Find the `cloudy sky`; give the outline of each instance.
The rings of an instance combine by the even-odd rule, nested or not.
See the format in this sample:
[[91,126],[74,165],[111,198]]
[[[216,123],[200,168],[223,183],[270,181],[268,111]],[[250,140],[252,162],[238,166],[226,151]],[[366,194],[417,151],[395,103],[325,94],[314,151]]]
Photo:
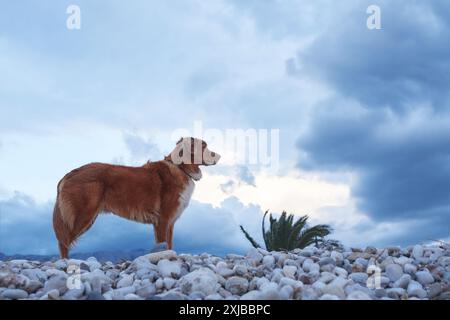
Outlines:
[[[173,133],[180,128],[191,130],[196,122],[208,129],[279,129],[279,167],[272,171],[263,165],[238,165],[229,160],[231,151],[212,141],[210,148],[226,156],[218,166],[204,169],[204,178],[198,182],[191,204],[175,226],[175,249],[184,252],[242,252],[250,247],[237,227],[242,224],[260,240],[260,220],[265,209],[277,213],[283,210],[299,215],[310,214],[312,223],[326,223],[335,227],[333,237],[350,246],[379,245],[405,245],[450,237],[450,3],[446,0],[423,1],[403,0],[394,1],[248,0],[121,1],[117,0],[75,1],[23,0],[1,4],[0,16],[0,252],[50,254],[58,252],[50,221],[58,180],[71,169],[93,161],[134,165],[161,158],[173,148]],[[104,214],[81,240],[75,250],[80,251],[150,248],[154,243],[151,227]],[[73,3],[81,8],[81,30],[68,30],[66,9]],[[369,30],[366,25],[368,5],[381,7],[381,30]]]

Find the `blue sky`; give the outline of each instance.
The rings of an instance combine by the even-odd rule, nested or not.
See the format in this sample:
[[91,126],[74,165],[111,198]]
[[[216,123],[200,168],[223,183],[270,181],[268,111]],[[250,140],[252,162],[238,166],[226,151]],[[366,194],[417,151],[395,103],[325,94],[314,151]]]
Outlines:
[[[450,47],[449,32],[450,4],[446,1],[336,1],[239,1],[235,0],[195,1],[39,1],[24,1],[3,3],[0,13],[0,215],[0,253],[55,253],[57,248],[51,227],[51,213],[58,181],[66,172],[86,163],[97,161],[138,165],[149,159],[160,160],[174,146],[170,135],[178,128],[192,128],[195,121],[201,121],[204,127],[222,130],[230,128],[280,129],[280,167],[275,173],[261,166],[236,166],[225,161],[216,167],[204,169],[204,178],[197,185],[192,202],[175,227],[175,246],[178,251],[242,252],[249,246],[237,227],[242,223],[254,234],[259,236],[261,215],[266,209],[310,215],[313,223],[329,223],[335,228],[334,237],[349,245],[403,245],[450,237],[450,91]],[[79,251],[150,248],[153,241],[150,227],[107,215],[101,217],[75,248]],[[375,3],[381,7],[382,30],[370,30],[366,27],[367,7]],[[66,9],[71,3],[81,7],[81,30],[66,29]]]

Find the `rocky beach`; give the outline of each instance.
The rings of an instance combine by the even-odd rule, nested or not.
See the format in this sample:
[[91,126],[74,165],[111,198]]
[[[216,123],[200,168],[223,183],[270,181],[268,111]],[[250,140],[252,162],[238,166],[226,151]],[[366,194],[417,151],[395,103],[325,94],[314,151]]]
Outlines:
[[72,259],[41,262],[26,260],[0,261],[0,299],[12,300],[21,299],[48,300],[237,300],[361,300],[450,299],[450,249],[447,244],[435,245],[418,245],[405,248],[396,247],[378,248],[373,247],[340,249],[309,247],[288,252],[268,252],[262,249],[250,249],[246,255],[227,254],[224,258],[204,253],[200,255],[181,254],[168,250],[147,254],[130,261],[101,263],[94,257],[83,260]]

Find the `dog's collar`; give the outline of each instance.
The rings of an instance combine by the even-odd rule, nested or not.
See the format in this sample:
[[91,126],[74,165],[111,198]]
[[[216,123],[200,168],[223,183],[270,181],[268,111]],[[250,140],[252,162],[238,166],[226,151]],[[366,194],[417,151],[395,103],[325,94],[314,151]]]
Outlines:
[[169,159],[167,159],[163,160],[177,167],[178,168],[186,175],[191,179],[195,181],[197,181],[200,179],[194,176],[190,173],[185,170],[182,166],[178,165],[176,165],[173,161]]

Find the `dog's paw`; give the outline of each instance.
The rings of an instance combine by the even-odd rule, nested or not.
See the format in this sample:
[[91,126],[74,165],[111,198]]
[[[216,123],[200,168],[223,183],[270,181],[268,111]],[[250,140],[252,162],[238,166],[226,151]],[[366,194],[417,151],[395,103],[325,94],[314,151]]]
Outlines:
[[150,251],[150,253],[152,253],[164,251],[168,250],[168,244],[165,242],[160,242],[162,243],[157,243]]

